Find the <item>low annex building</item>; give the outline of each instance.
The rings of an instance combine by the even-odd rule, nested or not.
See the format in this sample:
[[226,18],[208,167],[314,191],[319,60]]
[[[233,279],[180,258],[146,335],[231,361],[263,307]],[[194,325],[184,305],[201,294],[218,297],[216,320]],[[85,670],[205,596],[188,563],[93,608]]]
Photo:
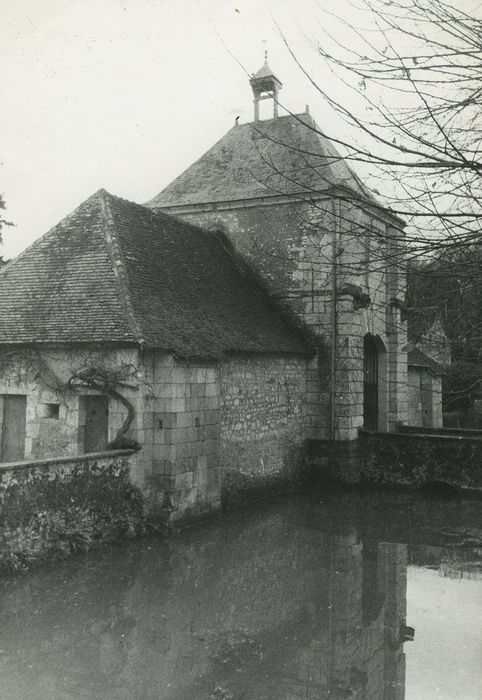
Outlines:
[[[282,84],[266,64],[250,81],[255,101],[255,122],[233,127],[219,142],[144,207],[99,191],[0,272],[0,458],[2,462],[89,453],[134,445],[141,448],[132,461],[132,476],[141,487],[153,481],[171,499],[177,512],[216,506],[230,483],[263,483],[298,473],[308,438],[354,442],[360,428],[384,432],[407,420],[407,328],[399,313],[406,282],[398,264],[403,246],[403,222],[380,205],[308,114],[277,116],[277,97]],[[259,121],[259,100],[273,99],[274,118]]]
[[260,476],[290,472],[300,466],[304,437],[306,376],[312,352],[304,334],[281,315],[248,266],[222,237],[118,198],[100,190],[5,268],[0,277],[0,383],[2,427],[1,462],[101,452],[109,446],[124,447],[137,443],[141,448],[131,474],[141,486],[152,474],[180,510],[218,504],[220,497],[220,463],[227,470],[256,471]]

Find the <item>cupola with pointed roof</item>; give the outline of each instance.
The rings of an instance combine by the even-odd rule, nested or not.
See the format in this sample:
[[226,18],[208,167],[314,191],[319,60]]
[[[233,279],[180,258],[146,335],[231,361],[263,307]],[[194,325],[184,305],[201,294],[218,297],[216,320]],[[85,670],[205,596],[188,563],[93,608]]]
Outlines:
[[267,55],[267,51],[265,51],[265,60],[263,65],[250,80],[250,84],[254,95],[254,121],[256,122],[260,120],[259,111],[259,101],[267,99],[273,99],[273,117],[278,117],[278,97],[279,91],[282,87],[282,83],[275,75],[268,64]]

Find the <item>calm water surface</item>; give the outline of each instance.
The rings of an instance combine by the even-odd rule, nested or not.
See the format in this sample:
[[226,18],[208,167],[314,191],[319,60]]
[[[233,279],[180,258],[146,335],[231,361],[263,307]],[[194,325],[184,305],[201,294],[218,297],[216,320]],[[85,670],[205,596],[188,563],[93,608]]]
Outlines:
[[299,700],[359,698],[366,700],[482,700],[482,502],[458,500],[442,502],[396,494],[375,495],[333,494],[292,497],[244,509],[217,521],[175,534],[167,540],[151,539],[106,549],[27,576],[0,581],[0,699],[5,700],[115,699],[124,700]]

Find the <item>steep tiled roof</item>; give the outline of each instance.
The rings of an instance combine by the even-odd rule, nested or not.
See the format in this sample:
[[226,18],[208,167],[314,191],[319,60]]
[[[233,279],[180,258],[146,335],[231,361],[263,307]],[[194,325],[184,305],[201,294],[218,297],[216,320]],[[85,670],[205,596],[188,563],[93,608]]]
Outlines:
[[125,315],[116,274],[105,238],[104,219],[102,208],[103,196],[99,192],[87,201],[0,271],[0,343],[59,342],[91,342],[122,339],[135,342],[136,337]]
[[334,185],[345,185],[357,195],[374,202],[373,196],[340,156],[331,142],[321,134],[320,130],[310,115],[305,113],[297,116],[290,115],[259,122],[235,126],[217,143],[159,194],[145,205],[152,208],[247,199],[281,194],[290,195],[300,194],[307,195],[325,190]]
[[218,357],[227,352],[306,352],[306,345],[299,331],[281,317],[245,262],[239,259],[219,237],[164,214],[158,214],[142,206],[118,198],[100,190],[0,272],[0,343],[60,343],[69,342],[144,343],[186,357]]

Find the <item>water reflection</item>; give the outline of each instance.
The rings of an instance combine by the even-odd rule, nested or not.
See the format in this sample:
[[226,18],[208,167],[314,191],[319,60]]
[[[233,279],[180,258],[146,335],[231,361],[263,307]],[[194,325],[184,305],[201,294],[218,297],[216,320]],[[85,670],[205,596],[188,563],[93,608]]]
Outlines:
[[[21,579],[5,581],[0,585],[0,697],[20,699],[94,698],[177,700],[296,700],[358,698],[369,700],[402,700],[405,696],[405,646],[413,634],[406,612],[409,542],[399,530],[389,509],[393,508],[406,523],[400,503],[372,501],[370,509],[356,497],[333,498],[324,504],[303,499],[258,506],[221,521],[181,533],[165,542],[155,541],[112,549]],[[436,558],[433,547],[413,544],[409,554]]]

